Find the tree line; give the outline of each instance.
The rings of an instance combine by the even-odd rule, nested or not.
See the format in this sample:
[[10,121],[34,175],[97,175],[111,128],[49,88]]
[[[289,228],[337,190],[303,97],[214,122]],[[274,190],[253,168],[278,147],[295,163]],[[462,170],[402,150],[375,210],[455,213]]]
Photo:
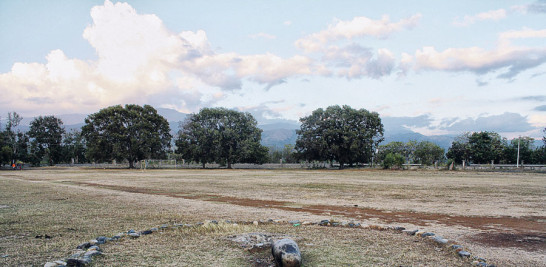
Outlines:
[[520,161],[530,164],[546,163],[546,136],[543,140],[545,146],[535,148],[531,137],[521,137],[510,141],[493,132],[466,133],[456,138],[447,152],[436,144],[426,141],[393,142],[382,145],[384,130],[378,113],[362,109],[354,109],[349,106],[330,106],[325,109],[319,108],[310,115],[300,119],[301,125],[295,145],[287,145],[279,149],[267,148],[260,144],[262,131],[257,126],[257,121],[250,113],[221,108],[205,108],[194,114],[190,114],[180,125],[176,137],[171,136],[168,122],[150,105],[118,105],[105,108],[86,117],[84,126],[78,130],[65,131],[62,120],[53,116],[40,116],[32,120],[28,132],[22,132],[18,127],[23,118],[15,112],[8,113],[4,125],[0,125],[0,164],[30,163],[36,166],[43,164],[102,162],[127,162],[130,168],[134,168],[136,162],[145,159],[163,159],[171,157],[201,164],[204,168],[207,163],[217,163],[231,169],[233,163],[275,163],[322,162],[342,168],[363,163],[382,164],[386,168],[400,166],[404,163],[431,165],[450,161],[472,163],[503,163],[512,164],[517,161],[517,150],[519,145]]
[[485,131],[469,133],[465,133],[457,137],[453,142],[446,155],[449,158],[460,164],[464,163],[487,164],[493,163],[496,164],[517,164],[519,155],[519,164],[546,164],[546,127],[543,131],[545,135],[543,138],[543,146],[535,146],[535,142],[533,138],[525,136],[516,138],[509,140],[501,137],[498,133]]

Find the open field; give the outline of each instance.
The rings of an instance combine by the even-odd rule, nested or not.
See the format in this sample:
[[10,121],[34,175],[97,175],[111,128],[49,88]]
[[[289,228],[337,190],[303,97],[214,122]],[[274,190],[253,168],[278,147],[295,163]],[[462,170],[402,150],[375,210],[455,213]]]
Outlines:
[[[464,246],[474,254],[500,266],[546,266],[546,175],[537,173],[394,171],[220,170],[96,170],[51,168],[22,171],[0,171],[0,265],[42,265],[46,262],[67,257],[78,244],[101,235],[110,236],[129,229],[143,230],[167,223],[194,223],[206,220],[236,220],[246,221],[275,219],[309,221],[331,219],[360,222],[364,224],[391,225],[434,232]],[[229,235],[252,232],[264,232],[288,235],[298,239],[306,266],[468,266],[469,262],[459,258],[451,251],[420,238],[389,231],[311,226],[292,227],[287,225],[230,225],[201,230],[183,228],[130,240],[109,243],[101,246],[105,254],[94,261],[96,266],[170,266],[192,265],[201,266],[248,266],[265,256],[244,251],[226,239]]]

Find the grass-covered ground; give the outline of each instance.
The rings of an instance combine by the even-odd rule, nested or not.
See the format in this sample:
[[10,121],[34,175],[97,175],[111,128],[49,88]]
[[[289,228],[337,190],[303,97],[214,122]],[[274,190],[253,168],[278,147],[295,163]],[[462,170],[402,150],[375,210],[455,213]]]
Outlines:
[[[200,222],[206,220],[238,220],[245,221],[276,219],[308,221],[327,219],[353,221],[369,224],[391,225],[434,232],[463,245],[473,253],[501,266],[536,266],[546,263],[546,174],[531,173],[379,171],[233,170],[104,170],[62,169],[51,168],[22,171],[0,171],[0,266],[42,265],[46,262],[66,258],[78,244],[101,235],[111,236],[130,229],[143,230],[163,224]],[[391,231],[310,226],[295,227],[284,225],[225,225],[220,227],[171,229],[134,239],[125,239],[100,246],[105,254],[94,261],[95,266],[184,266],[249,266],[268,255],[261,253],[249,253],[225,238],[229,235],[252,232],[262,232],[288,235],[298,239],[306,266],[468,266],[469,262],[460,259],[451,251],[420,238]]]

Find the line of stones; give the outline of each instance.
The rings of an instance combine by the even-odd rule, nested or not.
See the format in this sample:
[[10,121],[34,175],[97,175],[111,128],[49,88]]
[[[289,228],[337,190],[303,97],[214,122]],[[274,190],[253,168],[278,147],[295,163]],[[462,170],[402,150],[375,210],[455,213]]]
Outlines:
[[[224,223],[236,225],[240,224],[244,225],[248,225],[252,224],[257,226],[261,224],[288,224],[296,227],[304,225],[315,225],[331,227],[341,227],[370,229],[383,231],[388,230],[392,230],[404,233],[413,236],[417,236],[431,240],[439,245],[443,245],[456,252],[459,257],[468,259],[472,258],[472,266],[487,267],[496,267],[492,264],[488,264],[484,258],[474,256],[469,252],[464,250],[463,246],[457,244],[431,232],[427,232],[416,229],[414,230],[407,230],[406,228],[398,226],[390,226],[370,225],[346,221],[340,222],[332,220],[322,220],[319,222],[311,222],[307,221],[301,222],[297,220],[291,221],[269,219],[266,221],[235,221],[225,220]],[[184,228],[198,227],[210,224],[217,224],[220,222],[213,220],[193,224],[176,224],[170,225],[164,224],[160,226],[138,232],[132,229],[126,232],[122,232],[110,237],[100,236],[95,239],[79,244],[73,254],[64,259],[45,263],[43,267],[78,266],[87,266],[91,264],[93,257],[103,254],[99,246],[108,242],[119,240],[125,237],[135,239],[141,236],[148,235],[161,230],[165,230],[171,228]]]

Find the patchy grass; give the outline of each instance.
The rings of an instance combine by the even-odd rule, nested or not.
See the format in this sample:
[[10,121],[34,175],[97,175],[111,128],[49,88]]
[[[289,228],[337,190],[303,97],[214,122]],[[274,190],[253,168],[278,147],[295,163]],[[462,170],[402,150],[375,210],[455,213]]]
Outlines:
[[184,228],[163,231],[134,240],[125,240],[120,242],[103,245],[104,249],[108,252],[104,257],[98,258],[96,264],[100,266],[175,266],[186,265],[209,266],[251,266],[256,257],[271,262],[272,258],[267,250],[261,253],[247,251],[225,238],[230,235],[253,232],[276,233],[290,236],[298,241],[305,266],[441,266],[468,266],[468,262],[459,259],[445,248],[437,247],[422,239],[387,231],[382,231],[312,226],[295,227],[275,225],[242,226],[221,226]]
[[[473,220],[478,225],[483,218],[496,223],[506,217],[512,218],[509,225],[492,224],[490,231],[505,229],[545,232],[544,221],[546,214],[546,174],[395,171],[388,171],[216,170],[89,170],[53,168],[18,172],[0,171],[0,266],[32,266],[67,257],[78,244],[101,235],[110,236],[130,229],[143,230],[166,223],[193,223],[209,219],[250,220],[277,218],[308,220],[332,219],[365,220],[374,224],[388,217],[394,222],[411,219],[406,217],[423,215],[428,227],[435,226],[433,216],[453,218],[449,227],[466,226],[462,228],[437,228],[445,230],[444,234],[464,239],[484,231],[471,229]],[[233,234],[259,231],[290,235],[298,238],[306,266],[458,266],[467,264],[449,252],[419,238],[387,231],[322,227],[316,226],[297,227],[273,225],[252,225],[224,226],[215,226],[164,231],[133,240],[126,239],[101,246],[106,254],[96,260],[96,266],[148,265],[170,266],[181,265],[238,266],[252,265],[254,259],[267,255],[255,255],[236,246],[224,237]],[[474,247],[482,256],[507,265],[533,265],[544,261],[544,255],[529,253],[516,249],[508,253],[496,247],[492,249],[495,253],[488,254],[490,242],[481,247]],[[372,214],[370,218],[350,217],[354,214]],[[511,252],[518,255],[517,259],[506,259]]]

